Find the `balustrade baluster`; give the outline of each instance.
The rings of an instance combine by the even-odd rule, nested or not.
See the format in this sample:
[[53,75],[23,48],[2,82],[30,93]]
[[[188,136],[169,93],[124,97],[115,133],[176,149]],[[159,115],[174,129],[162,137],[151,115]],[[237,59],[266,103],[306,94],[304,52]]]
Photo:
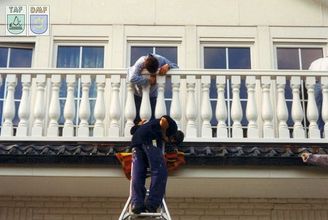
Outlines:
[[136,116],[136,110],[134,96],[134,86],[132,83],[128,82],[127,85],[127,96],[125,108],[125,117],[127,121],[126,120],[124,135],[125,137],[129,137],[131,136],[130,131],[131,129],[134,125],[134,120]]
[[67,91],[67,95],[65,104],[64,109],[64,115],[65,121],[63,131],[63,136],[67,137],[71,137],[74,136],[74,125],[73,121],[75,116],[75,109],[74,90],[76,78],[75,75],[67,75],[66,77]]
[[307,118],[309,122],[309,130],[308,134],[309,138],[320,138],[320,132],[317,124],[318,116],[319,118],[318,109],[315,101],[314,88],[316,81],[315,82],[315,77],[306,77],[306,86],[308,94],[307,113]]
[[266,138],[274,138],[273,122],[272,123],[273,117],[273,111],[270,94],[271,81],[271,77],[269,76],[263,76],[261,77],[262,91],[262,110],[263,130],[263,137]]
[[61,76],[59,75],[52,75],[51,78],[52,87],[51,88],[51,97],[49,109],[49,118],[50,120],[47,132],[47,136],[58,136],[58,120],[60,116],[60,111],[59,92],[60,88]]
[[218,95],[216,107],[216,117],[218,121],[217,130],[217,137],[220,138],[227,138],[228,136],[226,123],[227,117],[227,108],[224,95],[225,92],[226,78],[225,76],[218,76],[216,77],[217,95]]
[[104,124],[104,122],[106,110],[104,95],[105,82],[106,80],[105,75],[98,75],[96,76],[97,94],[96,101],[94,109],[94,116],[96,120],[94,127],[93,136],[98,137],[103,137],[105,133]]
[[322,113],[321,111],[322,116],[322,120],[323,120],[325,124],[324,126],[324,130],[323,135],[325,139],[328,139],[328,77],[321,77],[321,81],[322,95]]
[[201,77],[202,89],[202,95],[201,108],[202,128],[202,137],[206,137],[207,138],[212,137],[212,130],[211,126],[210,121],[212,117],[212,110],[210,101],[209,96],[209,91],[211,79],[210,76],[203,76]]
[[196,122],[197,112],[197,108],[195,98],[195,86],[196,80],[195,76],[187,76],[186,83],[187,81],[187,99],[186,114],[187,124],[186,133],[186,137],[197,137],[197,127]]
[[113,75],[111,78],[111,83],[112,91],[111,89],[110,114],[110,119],[109,136],[116,137],[118,137],[120,129],[119,122],[121,114],[120,102],[119,98],[120,78],[120,76],[118,75]]
[[166,111],[166,107],[164,97],[164,92],[166,76],[159,76],[158,74],[157,78],[158,90],[158,94],[156,102],[155,113],[155,118],[160,118],[162,116],[167,114]]
[[296,138],[305,138],[305,132],[302,124],[303,116],[303,112],[301,103],[300,98],[300,90],[299,92],[301,82],[300,77],[294,76],[292,77],[291,78],[291,84],[293,96],[292,111],[291,109],[292,118],[294,122],[293,133],[293,137]]
[[247,92],[248,94],[246,110],[246,116],[248,121],[247,136],[249,138],[257,138],[259,137],[259,133],[258,129],[257,120],[258,115],[257,112],[257,107],[255,97],[255,88],[256,80],[255,76],[247,76],[246,79]]
[[285,93],[286,77],[280,76],[278,76],[276,80],[277,86],[277,107],[276,112],[277,110],[278,128],[278,137],[281,138],[290,138],[289,133],[288,127],[286,122],[288,119],[288,111],[285,98]]
[[176,122],[179,129],[183,129],[181,127],[181,120],[182,114],[181,110],[180,97],[180,77],[181,76],[173,75],[171,79],[172,81],[172,88],[173,92],[172,95],[172,99],[170,111],[170,115]]
[[15,88],[17,84],[17,80],[16,75],[9,74],[6,79],[7,85],[7,93],[6,98],[4,104],[3,114],[4,120],[1,131],[1,136],[13,136],[13,122],[12,122],[15,116],[15,105],[14,98]]
[[139,110],[140,117],[141,119],[150,120],[152,112],[151,111],[151,107],[149,95],[150,93],[150,85],[148,84],[143,86],[142,87],[142,99],[140,107],[140,112]]
[[90,75],[82,75],[81,77],[82,91],[82,95],[80,105],[79,114],[80,122],[78,130],[78,136],[81,137],[88,137],[89,135],[89,122],[88,122],[90,115],[90,109],[89,94],[89,90],[91,82],[91,78]]
[[30,113],[30,93],[31,79],[31,75],[22,75],[21,79],[22,83],[22,95],[19,107],[18,114],[18,115],[20,119],[17,130],[17,132],[16,136],[27,136],[28,134],[29,121]]
[[231,113],[231,117],[233,121],[232,130],[232,137],[237,138],[243,138],[243,133],[241,124],[242,116],[242,108],[240,100],[240,86],[241,80],[240,76],[233,76],[231,77],[232,91],[232,98]]
[[36,79],[36,83],[37,89],[35,102],[34,107],[34,122],[32,128],[32,136],[42,136],[43,130],[43,126],[45,114],[45,101],[44,97],[45,95],[46,75],[37,75]]

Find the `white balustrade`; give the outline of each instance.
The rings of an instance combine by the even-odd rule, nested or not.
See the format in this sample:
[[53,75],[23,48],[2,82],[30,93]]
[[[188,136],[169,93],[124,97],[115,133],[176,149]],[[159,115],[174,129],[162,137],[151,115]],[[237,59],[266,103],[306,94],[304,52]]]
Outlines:
[[187,122],[186,133],[186,137],[197,137],[197,127],[196,123],[197,111],[197,107],[195,99],[195,88],[196,80],[195,76],[188,76],[186,77],[187,87],[187,94],[186,115]]
[[96,78],[97,94],[96,101],[94,109],[94,116],[96,120],[95,122],[93,134],[96,137],[102,137],[105,135],[105,131],[104,122],[106,110],[104,94],[106,80],[105,75],[97,75]]
[[27,136],[28,134],[29,121],[30,113],[30,95],[31,79],[31,75],[30,75],[25,74],[21,76],[22,88],[22,94],[20,103],[18,111],[18,115],[20,120],[18,126],[16,136]]
[[130,131],[131,129],[134,125],[134,120],[136,116],[136,110],[134,96],[134,86],[133,84],[128,82],[127,85],[127,95],[125,105],[125,115],[126,121],[125,125],[124,136],[129,137],[131,136]]
[[271,77],[269,76],[263,76],[262,78],[261,76],[262,94],[262,110],[263,130],[263,137],[266,138],[274,138],[273,122],[272,123],[273,117],[273,112],[270,95],[271,79]]
[[285,94],[286,77],[280,76],[278,76],[276,80],[277,90],[277,107],[276,111],[278,123],[278,137],[281,138],[288,138],[290,137],[288,127],[286,121],[287,123],[288,117],[288,111],[286,103]]
[[242,116],[242,108],[240,98],[240,86],[241,80],[240,76],[233,76],[231,77],[232,91],[232,96],[231,113],[231,117],[233,121],[232,130],[232,137],[235,138],[242,138],[243,136],[243,132],[241,124]]
[[246,79],[246,84],[248,96],[247,100],[246,113],[247,121],[248,119],[247,136],[249,138],[258,138],[259,136],[259,132],[257,124],[257,118],[258,116],[257,111],[257,107],[255,97],[255,90],[256,80],[255,76],[247,76]]
[[14,98],[15,88],[17,84],[17,80],[16,75],[11,74],[9,75],[8,75],[6,79],[7,89],[7,93],[4,104],[3,113],[4,120],[1,131],[1,136],[13,136],[13,118],[14,120],[16,110],[15,109],[15,105]]
[[159,76],[158,74],[157,78],[158,90],[158,94],[156,102],[155,113],[155,118],[159,118],[164,115],[167,115],[165,102],[164,98],[164,94],[165,84],[166,76]]
[[174,75],[173,75],[171,79],[172,85],[172,91],[173,89],[172,95],[172,99],[170,111],[170,115],[176,122],[179,130],[180,129],[181,131],[181,120],[182,114],[180,100],[180,76]]
[[36,76],[36,86],[37,88],[35,101],[33,114],[34,118],[34,120],[32,128],[32,136],[42,136],[43,134],[44,121],[45,113],[45,91],[46,79],[46,75],[41,74]]
[[291,112],[293,121],[294,121],[293,132],[293,138],[305,138],[305,132],[302,124],[303,116],[303,112],[301,103],[300,98],[300,87],[301,81],[300,77],[296,76],[292,76],[291,79],[291,84],[293,96],[292,108]]
[[50,120],[47,132],[47,136],[58,136],[58,120],[60,116],[60,110],[59,93],[61,81],[61,76],[59,75],[52,75],[51,78],[51,84],[52,82],[51,91],[51,97],[49,109],[49,118]]
[[324,131],[323,135],[325,139],[328,139],[328,77],[321,77],[321,81],[322,95],[322,113],[321,111],[322,116],[322,120],[323,120],[325,124],[324,127]]
[[119,122],[121,115],[120,101],[119,97],[120,81],[120,76],[118,75],[113,75],[111,78],[111,87],[112,85],[111,94],[111,98],[109,114],[110,114],[110,119],[109,136],[114,137],[118,137],[120,129]]
[[148,84],[143,86],[142,87],[142,99],[140,107],[140,112],[139,110],[140,117],[141,119],[150,120],[152,112],[151,111],[151,107],[149,95],[150,93],[150,85]]
[[89,94],[89,90],[91,82],[91,78],[90,75],[82,75],[81,78],[82,91],[82,95],[80,104],[79,113],[80,123],[78,129],[78,136],[81,137],[88,137],[89,135],[89,122],[88,122],[90,115],[90,109]]
[[309,138],[316,138],[314,139],[320,138],[320,132],[317,124],[318,116],[319,118],[318,110],[315,99],[314,89],[316,82],[315,77],[306,77],[306,86],[308,94],[307,116],[307,118],[309,122],[309,134],[308,132]]
[[73,137],[74,133],[74,125],[73,121],[75,117],[75,105],[74,94],[74,90],[76,79],[75,75],[67,75],[66,77],[67,91],[67,95],[65,104],[64,109],[64,115],[65,121],[63,131],[63,136],[66,137]]
[[227,108],[224,95],[225,92],[226,78],[225,76],[217,76],[216,78],[217,96],[216,113],[216,117],[218,121],[217,128],[217,137],[220,138],[226,138],[228,137],[226,121],[227,119]]
[[212,130],[211,126],[210,121],[212,117],[212,110],[210,101],[209,96],[209,91],[211,80],[210,76],[202,76],[201,79],[202,86],[201,90],[202,90],[201,109],[202,129],[201,136],[204,137],[208,138],[212,137]]

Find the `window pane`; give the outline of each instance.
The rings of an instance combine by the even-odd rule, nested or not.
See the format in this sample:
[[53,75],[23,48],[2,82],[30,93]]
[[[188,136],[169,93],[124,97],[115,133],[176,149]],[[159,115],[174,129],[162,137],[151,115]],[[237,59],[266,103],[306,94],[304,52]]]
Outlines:
[[177,64],[178,63],[177,60],[177,47],[156,47],[155,49],[155,53],[160,55],[166,58],[172,62]]
[[10,56],[10,60],[9,67],[31,67],[32,59],[32,49],[31,49],[12,48],[11,49]]
[[82,54],[82,68],[103,68],[104,58],[104,48],[102,47],[83,47]]
[[0,67],[7,67],[7,60],[8,48],[1,48],[0,46]]
[[146,47],[134,46],[132,47],[131,48],[131,53],[130,66],[131,66],[142,56],[144,56],[148,54],[153,52],[153,47]]
[[299,69],[300,67],[299,60],[298,49],[296,48],[277,48],[277,53],[278,69]]
[[211,47],[204,47],[204,68],[207,69],[226,69],[226,55],[225,48]]
[[251,67],[250,52],[250,48],[228,48],[229,64],[229,69],[250,69]]
[[79,68],[80,49],[80,47],[76,46],[60,46],[58,47],[57,60],[57,67],[60,68]]
[[302,68],[303,70],[307,70],[310,66],[313,61],[319,58],[323,57],[323,53],[321,48],[302,48],[301,51],[302,64]]

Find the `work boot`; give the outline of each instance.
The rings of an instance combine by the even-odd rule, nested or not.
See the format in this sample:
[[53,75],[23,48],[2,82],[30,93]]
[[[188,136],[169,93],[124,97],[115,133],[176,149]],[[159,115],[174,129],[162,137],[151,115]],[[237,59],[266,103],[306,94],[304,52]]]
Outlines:
[[150,213],[156,213],[158,208],[159,207],[150,204],[146,204],[146,211]]
[[133,205],[132,206],[132,207],[131,211],[135,214],[140,214],[141,212],[145,212],[145,210],[146,210],[144,205],[142,204],[135,204]]

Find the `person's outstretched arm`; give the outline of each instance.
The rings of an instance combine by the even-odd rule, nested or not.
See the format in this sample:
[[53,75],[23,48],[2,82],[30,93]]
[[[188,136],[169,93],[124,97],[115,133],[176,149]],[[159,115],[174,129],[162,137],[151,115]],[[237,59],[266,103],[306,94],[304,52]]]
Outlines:
[[303,162],[315,165],[324,166],[328,166],[328,154],[315,154],[307,153],[303,153],[302,156]]

